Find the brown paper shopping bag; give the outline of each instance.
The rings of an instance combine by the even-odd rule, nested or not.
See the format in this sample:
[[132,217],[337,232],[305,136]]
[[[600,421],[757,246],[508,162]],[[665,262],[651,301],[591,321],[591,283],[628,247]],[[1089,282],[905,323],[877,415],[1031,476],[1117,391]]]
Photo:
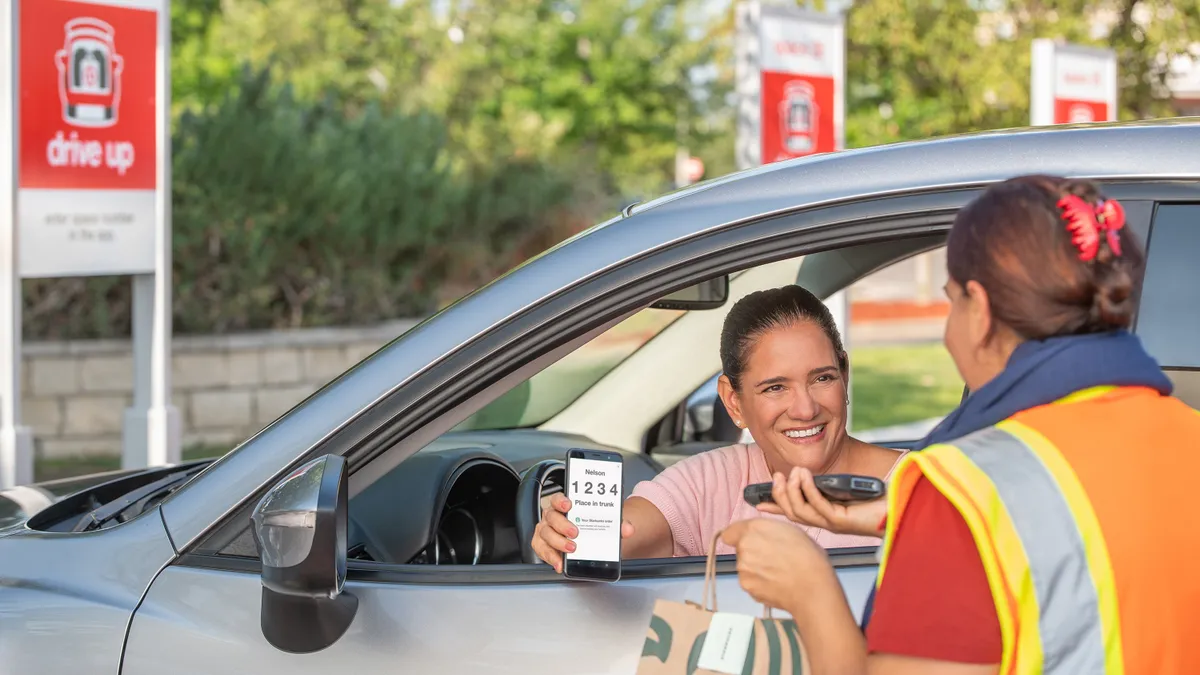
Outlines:
[[792,620],[773,619],[769,607],[764,606],[764,618],[757,619],[748,615],[718,612],[717,607],[715,571],[715,555],[718,533],[714,539],[707,561],[702,606],[692,601],[681,603],[659,600],[655,603],[636,675],[691,675],[695,674],[760,675],[788,675],[809,672],[809,663],[796,626]]

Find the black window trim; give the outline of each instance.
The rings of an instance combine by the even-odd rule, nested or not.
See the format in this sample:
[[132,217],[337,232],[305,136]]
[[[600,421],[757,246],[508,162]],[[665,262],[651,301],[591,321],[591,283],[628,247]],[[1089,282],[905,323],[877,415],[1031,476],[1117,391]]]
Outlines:
[[[546,564],[456,565],[406,565],[348,560],[347,582],[382,583],[401,585],[453,585],[476,584],[496,585],[566,583],[563,578]],[[689,557],[622,560],[622,580],[704,576],[707,559],[702,556]],[[185,553],[172,564],[177,566],[257,575],[261,574],[261,562],[255,558],[202,553]],[[877,547],[858,547],[827,550],[832,567],[836,569],[847,569],[877,566]],[[736,575],[736,555],[717,555],[717,575]]]

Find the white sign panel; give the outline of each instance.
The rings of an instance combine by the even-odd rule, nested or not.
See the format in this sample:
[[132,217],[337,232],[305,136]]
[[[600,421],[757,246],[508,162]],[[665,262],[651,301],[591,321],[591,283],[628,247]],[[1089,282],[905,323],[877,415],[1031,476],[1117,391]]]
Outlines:
[[9,487],[33,480],[32,433],[21,421],[21,278],[133,274],[134,401],[124,418],[123,468],[135,468],[179,461],[179,411],[170,404],[171,336],[170,139],[170,0],[0,0],[0,48],[8,57],[7,75],[0,77],[0,108],[8,114],[0,128],[0,293],[0,487]]
[[1031,125],[1046,125],[1117,120],[1118,106],[1117,60],[1115,52],[1040,39],[1034,41],[1032,49],[1031,94]]
[[737,63],[737,85],[739,108],[737,154],[740,168],[838,150],[844,147],[844,123],[845,40],[843,18],[837,14],[822,14],[788,7],[746,2],[738,6]]
[[20,88],[18,182],[18,253],[22,278],[150,273],[155,272],[156,196],[158,185],[157,80],[158,25],[163,3],[144,0],[119,5],[69,0],[27,0],[20,5]]

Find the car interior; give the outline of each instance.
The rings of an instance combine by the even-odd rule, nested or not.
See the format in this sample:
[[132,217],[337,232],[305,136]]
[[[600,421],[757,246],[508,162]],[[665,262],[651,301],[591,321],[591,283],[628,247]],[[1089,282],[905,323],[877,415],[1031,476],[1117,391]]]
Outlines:
[[[586,434],[535,427],[449,431],[351,496],[349,512],[349,558],[393,564],[462,565],[536,563],[528,543],[540,514],[541,498],[563,489],[565,452],[572,447],[613,450],[624,455],[623,497],[627,497],[637,483],[649,479],[682,458],[736,442],[742,435],[716,396],[704,397],[705,386],[715,382],[716,373],[700,373],[693,394],[678,402],[640,433],[640,447],[631,448],[596,442]],[[944,235],[938,235],[875,243],[806,255],[795,280],[822,298],[892,263],[943,245]],[[899,439],[893,445],[900,448],[917,439]],[[729,303],[692,311],[717,311]],[[664,308],[684,306],[663,302]]]

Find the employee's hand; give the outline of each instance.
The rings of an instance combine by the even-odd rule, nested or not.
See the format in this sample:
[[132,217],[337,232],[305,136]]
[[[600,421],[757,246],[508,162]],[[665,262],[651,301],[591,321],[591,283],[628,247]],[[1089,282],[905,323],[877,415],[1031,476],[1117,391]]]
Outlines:
[[774,503],[760,503],[756,508],[762,512],[784,515],[794,522],[806,525],[815,526],[840,534],[881,537],[887,513],[887,500],[883,497],[871,501],[857,502],[847,505],[831,503],[818,489],[809,470],[801,467],[794,467],[789,477],[776,471],[772,493]]
[[[571,502],[563,493],[557,493],[544,500],[541,520],[535,529],[532,545],[534,551],[540,559],[554,567],[557,573],[562,573],[563,554],[575,551],[576,545],[573,540],[579,533],[578,528],[564,515],[571,509]],[[626,519],[621,525],[621,535],[623,539],[631,537],[634,532],[633,525]]]
[[731,524],[721,533],[721,539],[736,550],[739,582],[743,589],[757,601],[771,607],[793,612],[817,592],[838,584],[824,550],[799,529],[782,522],[759,518],[753,518]]

